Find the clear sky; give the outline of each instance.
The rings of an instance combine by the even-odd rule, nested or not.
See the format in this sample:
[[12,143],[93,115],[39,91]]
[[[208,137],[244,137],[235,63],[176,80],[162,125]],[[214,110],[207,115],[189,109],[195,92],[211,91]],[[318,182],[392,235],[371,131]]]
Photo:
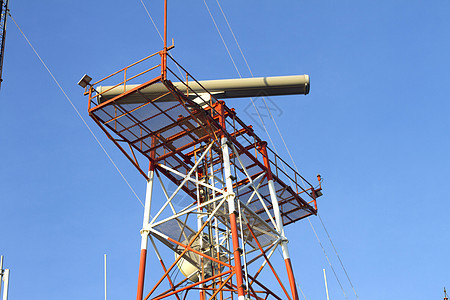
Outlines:
[[[319,202],[319,210],[360,299],[441,299],[444,285],[450,287],[449,230],[449,161],[450,1],[383,0],[377,1],[243,1],[220,1],[255,76],[307,74],[311,75],[311,91],[308,96],[272,97],[276,120],[301,173],[313,181],[318,172],[324,177],[324,195]],[[103,254],[108,253],[108,299],[134,299],[136,290],[143,208],[41,64],[14,24],[9,19],[0,103],[1,144],[0,151],[0,254],[5,255],[5,267],[11,269],[10,299],[103,299]],[[11,13],[142,200],[145,193],[145,181],[87,116],[87,100],[76,83],[85,72],[96,80],[161,48],[161,41],[139,0],[22,1],[10,0]],[[198,79],[235,78],[237,74],[202,0],[169,2],[169,37],[175,40],[174,56]],[[345,299],[307,220],[286,227],[296,277],[307,299],[326,299],[322,269],[326,268],[331,299]],[[215,1],[206,0],[243,76],[250,76]],[[317,217],[311,217],[312,221],[349,299],[356,299]],[[228,101],[241,118],[253,124],[261,138],[266,136],[248,108],[250,99]],[[143,0],[162,30],[162,1]],[[266,124],[282,156],[288,158],[273,123],[266,117]],[[159,268],[153,254],[149,256],[150,269]]]

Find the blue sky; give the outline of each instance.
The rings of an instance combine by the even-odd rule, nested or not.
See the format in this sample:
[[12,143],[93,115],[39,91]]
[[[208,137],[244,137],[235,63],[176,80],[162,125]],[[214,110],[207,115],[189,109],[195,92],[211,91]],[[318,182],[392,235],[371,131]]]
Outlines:
[[[271,98],[278,108],[276,120],[301,173],[312,181],[319,172],[324,178],[324,195],[319,202],[319,211],[346,267],[360,299],[440,299],[444,285],[450,286],[448,201],[450,193],[446,183],[449,173],[449,133],[450,2],[446,1],[239,1],[220,1],[255,76],[306,74],[311,76],[310,95]],[[143,208],[41,64],[14,24],[9,20],[0,103],[0,120],[2,127],[0,181],[0,254],[5,255],[5,266],[11,269],[11,299],[103,299],[103,254],[108,253],[109,299],[135,298]],[[76,83],[85,72],[96,80],[161,48],[161,42],[140,1],[18,1],[10,0],[11,13],[142,200],[145,193],[145,181],[87,116],[87,100]],[[220,39],[202,0],[194,1],[169,1],[169,37],[175,40],[174,56],[198,79],[235,78],[237,74]],[[326,268],[331,299],[345,299],[307,220],[286,227],[295,273],[306,299],[325,299],[322,269]],[[242,75],[250,76],[215,1],[207,0]],[[355,298],[318,218],[312,220],[349,299]],[[242,119],[252,123],[251,114],[246,113],[249,99],[228,101]],[[144,0],[161,30],[163,1]],[[265,118],[271,135],[283,157],[288,157],[270,119]],[[255,125],[260,136],[265,138],[265,132]],[[153,254],[148,261],[157,264]]]

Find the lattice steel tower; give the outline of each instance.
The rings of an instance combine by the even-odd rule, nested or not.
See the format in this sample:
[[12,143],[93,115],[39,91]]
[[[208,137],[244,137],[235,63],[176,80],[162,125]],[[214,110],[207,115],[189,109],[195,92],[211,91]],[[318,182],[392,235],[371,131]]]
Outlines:
[[[167,53],[173,46],[167,46],[167,1],[165,1],[164,48],[157,52],[106,77],[91,84],[91,78],[86,75],[79,81],[89,99],[88,110],[91,117],[145,178],[147,185],[141,240],[141,249],[137,299],[192,299],[193,294],[201,299],[279,299],[298,299],[297,291],[284,226],[317,213],[316,198],[321,195],[321,186],[314,187],[268,147],[253,130],[238,117],[234,109],[227,106],[223,99],[269,95],[306,94],[310,91],[308,75],[205,81],[199,82]],[[162,267],[161,276],[152,270],[153,281],[150,288],[144,294],[144,283],[147,255],[147,248],[150,243]],[[286,288],[278,274],[279,267],[271,264],[271,256],[281,246],[290,288]],[[272,291],[273,283],[263,283],[258,276],[267,269],[272,275],[282,294]],[[160,186],[165,199],[156,199],[153,190],[156,185]],[[172,271],[177,267],[184,276],[174,277]],[[172,190],[168,188],[168,182],[177,187]],[[162,245],[171,251],[160,251]],[[178,68],[182,74],[175,73]]]

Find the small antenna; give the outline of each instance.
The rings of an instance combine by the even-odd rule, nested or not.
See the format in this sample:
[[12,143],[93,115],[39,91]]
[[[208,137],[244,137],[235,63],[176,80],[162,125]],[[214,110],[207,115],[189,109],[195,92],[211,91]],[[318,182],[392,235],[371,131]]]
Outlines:
[[3,295],[2,300],[7,300],[8,298],[9,280],[9,276],[10,270],[8,269],[3,269],[3,261],[4,257],[2,255],[0,258],[0,296],[1,294],[1,286],[3,282]]
[[444,300],[448,300],[448,297],[445,286],[444,288]]
[[0,297],[1,295],[1,290],[3,279],[2,281],[3,277],[3,261],[4,257],[2,255],[0,258]]
[[104,290],[105,300],[107,300],[107,256],[108,255],[104,254]]
[[326,290],[327,298],[327,300],[329,300],[329,296],[327,284],[327,281],[325,269],[323,269],[324,278]]

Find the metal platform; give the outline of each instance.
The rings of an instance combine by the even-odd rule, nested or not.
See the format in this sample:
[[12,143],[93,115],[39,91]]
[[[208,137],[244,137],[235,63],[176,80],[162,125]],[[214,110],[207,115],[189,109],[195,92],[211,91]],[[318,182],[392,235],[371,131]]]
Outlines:
[[[157,169],[177,185],[181,184],[182,178],[167,170],[166,166],[181,174],[187,174],[195,162],[195,153],[202,150],[210,141],[216,141],[211,150],[211,161],[215,172],[221,173],[223,160],[219,137],[224,134],[233,146],[233,153],[229,156],[235,171],[236,181],[234,185],[238,198],[266,221],[270,221],[264,206],[254,192],[247,175],[259,186],[260,194],[269,211],[273,210],[267,185],[267,178],[263,175],[268,171],[264,164],[263,156],[259,148],[264,143],[255,133],[251,127],[238,118],[235,111],[219,100],[183,69],[186,74],[187,81],[183,82],[169,67],[168,69],[179,81],[176,88],[170,80],[163,80],[161,76],[157,76],[141,84],[129,85],[131,80],[148,78],[151,71],[158,70],[159,65],[152,66],[127,80],[126,75],[136,63],[104,79],[94,82],[95,89],[89,91],[89,114],[105,131],[125,153],[126,148],[132,149],[127,156],[145,177],[147,173],[139,164],[135,155],[136,151],[157,164]],[[312,214],[316,214],[317,209],[315,189],[310,183],[267,147],[271,170],[284,225],[288,225]],[[189,181],[181,188],[196,201],[197,197],[195,192],[196,186]],[[219,107],[224,110],[226,118],[226,129],[219,124]],[[106,87],[114,77],[125,78]],[[151,56],[138,63],[146,63]],[[120,143],[126,143],[129,147],[122,147]],[[153,89],[158,93],[144,92]],[[118,93],[118,88],[124,92]]]

